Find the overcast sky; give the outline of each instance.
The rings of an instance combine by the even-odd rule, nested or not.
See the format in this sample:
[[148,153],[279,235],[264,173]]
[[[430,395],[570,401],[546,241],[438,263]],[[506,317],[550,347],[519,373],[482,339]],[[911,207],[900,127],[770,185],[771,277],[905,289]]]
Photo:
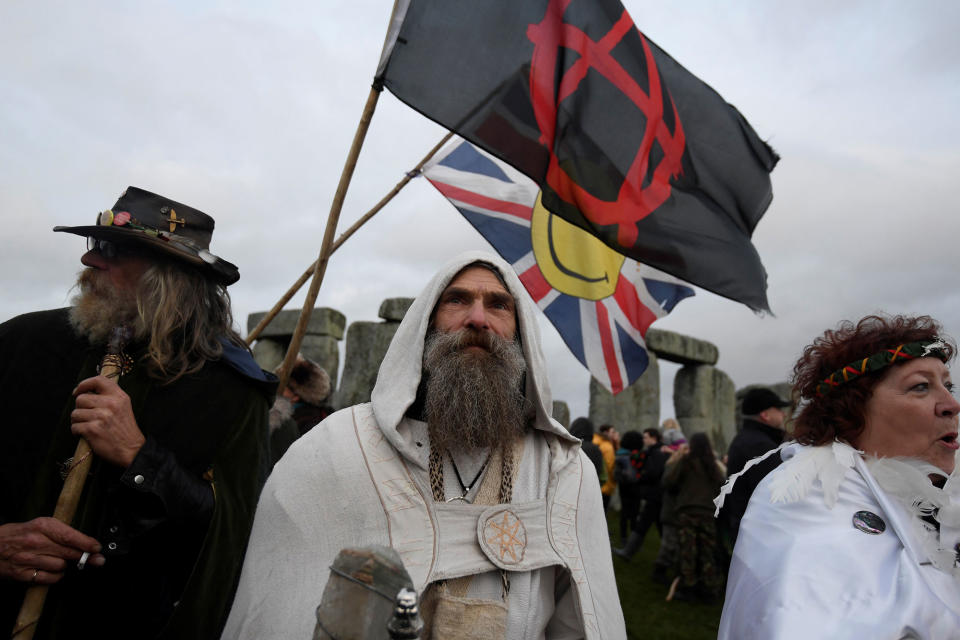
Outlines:
[[[49,231],[56,224],[88,224],[130,184],[154,191],[211,213],[218,222],[211,251],[240,266],[241,280],[230,288],[238,321],[245,333],[247,313],[268,309],[316,257],[332,197],[379,58],[391,6],[390,1],[260,2],[61,2],[8,0],[0,8],[0,191],[4,246],[0,258],[0,321],[23,312],[66,305],[85,240]],[[757,317],[745,307],[702,290],[654,326],[707,339],[720,347],[719,365],[738,385],[783,381],[803,346],[829,326],[877,311],[932,314],[955,336],[960,331],[956,244],[960,223],[954,217],[960,172],[960,4],[953,2],[626,2],[639,29],[735,105],[783,158],[773,174],[774,201],[753,237],[768,272],[772,317]],[[431,186],[419,178],[333,256],[317,304],[341,309],[350,321],[374,319],[385,297],[414,296],[438,266],[459,251],[488,245]],[[377,107],[340,222],[343,230],[385,194],[445,132],[384,91]],[[546,321],[542,323],[554,397],[569,402],[574,416],[587,413],[587,374]],[[669,393],[676,366],[662,366],[663,389]],[[665,392],[662,418],[672,415],[672,401]]]

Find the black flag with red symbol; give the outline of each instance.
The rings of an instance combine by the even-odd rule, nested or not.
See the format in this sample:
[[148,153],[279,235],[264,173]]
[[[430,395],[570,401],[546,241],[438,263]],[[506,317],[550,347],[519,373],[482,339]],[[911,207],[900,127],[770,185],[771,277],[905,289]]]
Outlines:
[[403,23],[388,44],[389,57],[382,63],[378,80],[405,103],[519,169],[540,184],[545,208],[584,229],[623,254],[757,310],[767,310],[766,273],[749,237],[773,198],[769,174],[779,158],[734,107],[639,32],[618,0],[412,0],[398,10]]

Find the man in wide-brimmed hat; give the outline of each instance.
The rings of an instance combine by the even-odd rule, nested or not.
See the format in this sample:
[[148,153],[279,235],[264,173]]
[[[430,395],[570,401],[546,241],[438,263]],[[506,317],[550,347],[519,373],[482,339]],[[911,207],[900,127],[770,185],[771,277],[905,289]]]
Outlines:
[[[266,418],[275,388],[275,378],[261,371],[234,330],[226,286],[239,280],[237,267],[209,252],[215,220],[191,206],[130,186],[113,207],[98,214],[94,225],[53,229],[87,237],[88,245],[71,308],[20,315],[0,325],[0,400],[7,409],[0,437],[0,609],[3,623],[11,630],[25,590],[31,584],[51,585],[34,637],[157,638],[217,638],[231,599],[257,498],[267,467]],[[71,458],[80,435],[92,448],[93,464],[71,526],[50,518],[63,482],[61,475],[82,462]],[[118,380],[97,375],[109,341],[115,347],[110,363],[122,371]]]

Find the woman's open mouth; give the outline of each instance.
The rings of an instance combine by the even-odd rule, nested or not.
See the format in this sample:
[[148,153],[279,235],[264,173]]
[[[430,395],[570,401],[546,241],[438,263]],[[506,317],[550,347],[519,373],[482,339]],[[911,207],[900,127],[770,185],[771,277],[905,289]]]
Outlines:
[[955,450],[960,449],[960,442],[958,442],[958,434],[956,432],[943,435],[938,441],[948,448]]

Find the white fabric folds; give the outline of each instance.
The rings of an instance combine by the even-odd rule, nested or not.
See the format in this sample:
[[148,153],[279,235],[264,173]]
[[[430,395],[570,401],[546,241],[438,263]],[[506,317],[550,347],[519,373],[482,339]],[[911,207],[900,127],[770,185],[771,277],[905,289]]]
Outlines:
[[[718,638],[742,640],[762,639],[854,638],[946,640],[960,637],[960,582],[953,571],[934,566],[927,528],[921,528],[913,497],[897,496],[881,486],[860,452],[840,442],[818,447],[792,445],[785,450],[793,455],[759,483],[742,520],[730,570],[725,601]],[[955,486],[944,492],[936,489],[940,507],[951,514],[958,503]],[[907,485],[911,482],[890,482],[889,475],[904,471],[888,460],[879,462],[884,486]],[[935,495],[923,489],[918,496]],[[941,526],[948,536],[952,528]]]

